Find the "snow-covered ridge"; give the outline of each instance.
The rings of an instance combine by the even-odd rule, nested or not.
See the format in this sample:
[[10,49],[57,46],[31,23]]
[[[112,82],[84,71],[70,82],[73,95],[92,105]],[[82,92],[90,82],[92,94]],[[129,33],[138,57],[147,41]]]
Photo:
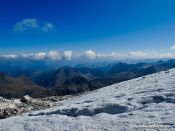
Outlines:
[[86,131],[91,130],[114,130],[112,131],[121,130],[144,130],[148,130],[152,129],[157,130],[175,130],[175,117],[173,116],[175,113],[175,68],[168,71],[164,71],[154,74],[119,83],[96,90],[80,96],[58,102],[59,106],[53,107],[53,108],[26,114],[22,116],[14,117],[9,118],[4,120],[0,120],[0,131],[2,128],[3,131],[10,130],[14,131],[15,130],[29,130],[36,131],[40,130],[44,131],[57,130],[82,130]]

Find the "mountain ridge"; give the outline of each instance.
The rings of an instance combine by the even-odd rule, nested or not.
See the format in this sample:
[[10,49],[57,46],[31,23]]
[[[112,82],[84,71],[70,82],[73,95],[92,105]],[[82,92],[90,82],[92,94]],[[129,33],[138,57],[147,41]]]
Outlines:
[[0,96],[2,96],[8,98],[12,98],[21,97],[28,94],[29,95],[33,97],[43,97],[45,94],[45,89],[35,84],[35,83],[25,76],[22,76],[18,78],[15,78],[11,77],[4,73],[0,73]]

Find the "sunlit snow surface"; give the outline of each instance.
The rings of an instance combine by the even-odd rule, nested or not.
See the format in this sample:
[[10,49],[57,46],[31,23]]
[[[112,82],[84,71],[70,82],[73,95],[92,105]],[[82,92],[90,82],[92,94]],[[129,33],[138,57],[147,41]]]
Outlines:
[[175,69],[171,69],[171,70],[150,75],[143,77],[138,78],[109,86],[88,93],[77,97],[58,102],[59,106],[49,109],[42,111],[38,111],[31,113],[25,114],[22,116],[7,118],[9,119],[0,120],[0,130],[7,131],[24,131],[22,130],[31,131],[72,131],[98,131],[102,130],[107,131],[127,130],[129,131],[134,130],[132,131],[141,130],[139,131],[148,130],[160,130],[175,131]]

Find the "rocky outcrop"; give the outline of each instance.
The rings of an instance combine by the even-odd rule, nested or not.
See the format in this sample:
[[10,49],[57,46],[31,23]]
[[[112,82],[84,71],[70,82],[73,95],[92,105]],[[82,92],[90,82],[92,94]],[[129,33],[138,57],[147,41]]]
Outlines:
[[11,99],[13,100],[6,99],[2,97],[0,97],[0,119],[2,119],[12,116],[19,115],[25,112],[29,112],[35,110],[40,110],[48,108],[50,108],[56,105],[55,102],[61,99],[56,98],[58,99],[55,98],[55,101],[51,101],[51,98],[50,100],[48,99],[35,99],[27,95],[25,96],[24,96],[20,99]]
[[12,100],[8,100],[3,98],[4,97],[0,97],[0,119],[1,119],[14,115],[18,114],[19,110],[18,110],[16,105],[14,104]]

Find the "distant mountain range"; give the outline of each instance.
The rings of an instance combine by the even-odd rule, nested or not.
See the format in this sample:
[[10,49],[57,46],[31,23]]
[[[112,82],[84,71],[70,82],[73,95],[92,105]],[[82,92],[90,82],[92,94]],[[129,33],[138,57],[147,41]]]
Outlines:
[[154,73],[172,68],[175,68],[175,60],[170,60],[166,61],[159,61],[152,63],[141,63],[133,64],[119,63],[115,64],[112,66],[99,67],[94,68],[84,67],[70,67],[68,66],[62,67],[57,70],[53,70],[49,72],[44,72],[39,75],[32,78],[33,81],[39,85],[40,85],[46,88],[53,90],[54,94],[57,95],[61,95],[77,93],[85,91],[97,89],[108,85],[127,80],[146,75]]
[[[119,63],[104,63],[104,65],[99,64],[95,65],[85,65],[81,64],[73,66],[65,66],[61,67],[56,65],[61,68],[56,69],[56,67],[52,67],[47,65],[42,62],[35,63],[34,61],[25,65],[25,71],[23,67],[18,66],[12,68],[11,69],[12,65],[8,66],[4,65],[0,61],[0,71],[4,73],[0,73],[0,96],[8,97],[20,97],[27,94],[33,97],[42,97],[50,95],[66,95],[73,94],[86,91],[93,90],[109,85],[123,81],[146,75],[154,73],[172,68],[175,68],[175,60],[169,60],[165,61],[160,61],[149,63],[143,62],[135,64]],[[20,74],[25,76],[20,77]],[[10,76],[6,74],[13,74]],[[28,65],[34,65],[31,67]],[[13,75],[17,73],[19,75]],[[20,69],[24,72],[19,71]]]

